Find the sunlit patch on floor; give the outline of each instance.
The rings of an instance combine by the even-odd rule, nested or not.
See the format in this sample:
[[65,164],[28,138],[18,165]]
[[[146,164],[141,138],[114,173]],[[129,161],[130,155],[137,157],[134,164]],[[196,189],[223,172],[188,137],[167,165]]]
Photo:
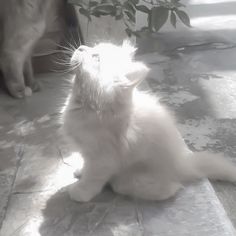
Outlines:
[[111,229],[113,236],[132,236],[130,235],[140,236],[143,234],[137,230],[138,225],[133,223],[134,224],[120,224],[113,227]]
[[198,17],[191,19],[191,25],[194,27],[200,28],[202,30],[232,30],[236,29],[236,15],[220,15],[216,16]]
[[83,159],[80,154],[81,153],[76,152],[72,152],[72,153],[65,157],[62,157],[62,161],[59,164],[57,169],[52,175],[46,184],[48,188],[52,186],[55,191],[57,191],[57,190],[67,186],[77,181],[78,179],[74,177],[74,172],[77,171],[82,170],[84,163]]
[[212,4],[227,3],[231,2],[235,2],[235,0],[190,0],[188,4],[193,5]]
[[50,120],[51,119],[49,115],[45,115],[43,116],[38,119],[37,120],[38,123],[43,123]]
[[21,232],[23,236],[23,234],[26,235],[32,235],[32,232],[34,236],[41,236],[41,235],[38,231],[39,228],[43,221],[43,217],[39,215],[35,216],[31,218],[26,222],[25,227],[24,226]]
[[[71,93],[70,95],[69,93],[65,100],[64,104],[62,104],[62,105],[59,112],[62,113],[64,113],[69,103],[71,97]],[[75,75],[74,75],[71,80],[71,82],[70,80],[71,84],[73,84],[76,77]]]

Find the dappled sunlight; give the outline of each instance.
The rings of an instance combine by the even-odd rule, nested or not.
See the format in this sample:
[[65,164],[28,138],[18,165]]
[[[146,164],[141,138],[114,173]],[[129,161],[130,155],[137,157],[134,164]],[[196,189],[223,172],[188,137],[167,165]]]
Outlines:
[[30,218],[25,226],[21,232],[25,235],[31,235],[33,234],[35,236],[41,236],[41,234],[39,232],[40,225],[42,224],[44,220],[43,216],[37,215],[37,216]]
[[84,161],[79,152],[73,152],[72,153],[68,155],[69,156],[63,158],[63,161],[59,164],[58,168],[55,172],[51,178],[48,182],[47,185],[51,186],[53,185],[55,189],[56,190],[57,190],[73,183],[77,181],[77,178],[74,177],[74,172],[78,170],[82,170],[84,163]]
[[123,235],[125,236],[136,235],[137,233],[137,228],[140,226],[136,223],[128,224],[120,224],[122,223],[119,224],[115,226],[111,227],[111,229],[113,236],[119,236]]
[[61,108],[60,113],[64,113],[69,103],[71,96],[70,94],[66,99],[64,104],[63,104]]
[[[69,94],[68,95],[65,100],[65,102],[61,105],[60,110],[59,112],[62,113],[64,113],[69,104],[69,102],[71,98],[71,93]],[[77,75],[74,75],[71,81],[71,82],[73,86],[76,76]]]
[[206,80],[204,79],[200,80],[201,87],[203,88],[205,93],[207,96],[212,108],[214,112],[214,116],[218,119],[235,119],[236,117],[236,93],[235,95],[236,88],[236,84],[234,80],[236,76],[236,71],[214,71],[213,73],[218,75],[222,78],[220,79],[210,79]]
[[[71,184],[78,180],[73,174],[75,170],[82,169],[83,167],[83,160],[78,152],[73,152],[68,155],[62,158],[59,162],[56,169],[44,180],[44,184],[41,191],[32,191],[31,194],[25,195],[18,195],[18,198],[22,198],[22,204],[13,206],[15,221],[11,228],[5,229],[10,233],[5,235],[24,235],[43,236],[40,232],[40,228],[45,220],[43,213],[43,211],[46,207],[49,200],[55,196],[58,192],[62,193],[67,191],[66,187]],[[57,223],[59,215],[55,215],[53,220]],[[60,205],[55,208],[60,209]],[[27,205],[24,204],[24,201],[27,202]],[[25,208],[27,208],[27,212],[26,212]],[[69,200],[69,196],[67,199]]]
[[195,27],[199,28],[202,30],[207,30],[205,31],[212,30],[232,30],[236,29],[236,14],[234,15],[224,15],[212,16],[208,16],[192,18],[191,21],[192,26]]

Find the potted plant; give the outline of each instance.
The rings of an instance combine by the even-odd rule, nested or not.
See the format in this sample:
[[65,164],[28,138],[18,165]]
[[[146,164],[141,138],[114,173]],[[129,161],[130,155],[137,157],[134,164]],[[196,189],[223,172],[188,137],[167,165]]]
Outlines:
[[[118,42],[122,41],[126,37],[139,36],[141,31],[158,32],[161,28],[169,19],[174,28],[176,26],[178,18],[185,26],[190,27],[190,19],[187,13],[182,9],[186,6],[180,2],[182,0],[68,0],[69,3],[75,5],[78,19],[85,43],[89,44],[97,41],[106,39]],[[142,15],[147,19],[145,26],[140,28],[136,23],[136,19]]]

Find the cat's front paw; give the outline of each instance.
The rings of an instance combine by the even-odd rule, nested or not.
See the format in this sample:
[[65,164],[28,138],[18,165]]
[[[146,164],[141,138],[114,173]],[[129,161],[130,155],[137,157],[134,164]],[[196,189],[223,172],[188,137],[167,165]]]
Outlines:
[[80,185],[80,184],[76,182],[77,183],[75,183],[70,186],[69,185],[68,192],[69,194],[71,199],[75,201],[82,202],[87,202],[91,200],[94,196],[91,192],[92,191],[88,191],[88,189],[81,188],[83,187],[81,186]]
[[[14,82],[9,82],[8,84],[7,82],[7,87],[9,92],[13,97],[18,98],[25,98],[23,97],[28,96],[28,90],[23,84],[13,83]],[[32,95],[32,92],[31,93]]]

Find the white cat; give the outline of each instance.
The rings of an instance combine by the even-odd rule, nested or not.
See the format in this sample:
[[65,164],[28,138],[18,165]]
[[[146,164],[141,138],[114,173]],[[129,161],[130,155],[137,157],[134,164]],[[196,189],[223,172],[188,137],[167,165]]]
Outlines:
[[185,183],[204,177],[221,180],[236,181],[236,167],[221,157],[206,153],[191,153],[182,139],[177,129],[173,118],[154,96],[140,91],[135,87],[146,77],[149,70],[142,62],[137,62],[133,60],[134,49],[127,41],[120,47],[107,43],[102,43],[92,48],[81,45],[73,54],[71,61],[76,68],[76,77],[71,98],[68,106],[64,115],[64,130],[73,143],[75,148],[82,154],[85,163],[82,172],[81,179],[69,187],[69,194],[73,200],[84,202],[90,200],[100,193],[105,184],[109,183],[115,192],[135,197],[152,200],[162,200],[173,196]]

